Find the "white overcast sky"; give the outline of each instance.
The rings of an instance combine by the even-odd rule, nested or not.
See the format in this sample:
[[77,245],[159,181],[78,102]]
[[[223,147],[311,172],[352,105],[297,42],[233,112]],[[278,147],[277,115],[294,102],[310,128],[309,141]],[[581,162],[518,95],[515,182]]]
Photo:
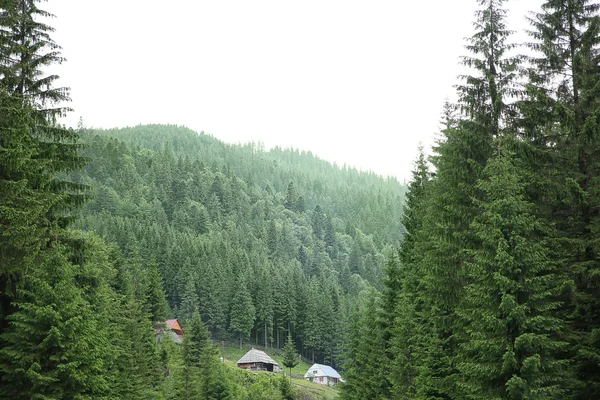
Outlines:
[[[278,145],[309,150],[327,160],[404,179],[408,179],[419,141],[430,147],[437,129],[441,110],[445,98],[453,98],[457,75],[461,73],[458,57],[465,55],[464,38],[472,34],[477,0],[440,0],[418,1],[396,0],[306,0],[298,1],[276,0],[52,0],[42,5],[57,16],[50,23],[57,29],[53,37],[68,60],[57,69],[62,85],[70,87],[74,111],[65,122],[73,127],[81,116],[86,126],[110,128],[152,123],[178,124],[208,133],[227,142],[261,141],[268,148]],[[537,10],[543,0],[514,0],[508,2],[509,27],[520,32],[529,27],[524,16],[531,10]],[[522,42],[526,39],[519,34],[514,42]]]

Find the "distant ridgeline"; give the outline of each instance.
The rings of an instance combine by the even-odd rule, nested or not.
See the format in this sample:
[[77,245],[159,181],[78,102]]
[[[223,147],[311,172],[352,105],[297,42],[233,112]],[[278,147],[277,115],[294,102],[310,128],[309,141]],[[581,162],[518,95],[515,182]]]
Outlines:
[[170,308],[169,318],[178,318],[184,325],[198,305],[202,318],[214,335],[220,338],[245,339],[270,347],[283,347],[288,329],[305,357],[338,366],[345,344],[349,312],[361,291],[369,286],[380,287],[384,262],[402,240],[403,228],[400,222],[405,188],[397,180],[355,170],[333,166],[309,153],[277,149],[266,151],[256,144],[228,145],[212,137],[177,126],[150,125],[113,130],[86,130],[82,136],[88,146],[85,152],[91,163],[74,178],[92,187],[94,198],[85,205],[76,227],[94,231],[119,247],[125,264],[136,264],[141,269],[158,265]]

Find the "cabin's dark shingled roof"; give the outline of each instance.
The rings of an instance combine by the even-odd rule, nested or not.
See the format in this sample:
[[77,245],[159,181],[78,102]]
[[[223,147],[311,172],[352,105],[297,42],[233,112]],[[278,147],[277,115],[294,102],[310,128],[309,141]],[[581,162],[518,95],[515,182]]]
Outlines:
[[244,356],[237,361],[237,365],[238,364],[260,363],[271,364],[279,366],[279,364],[271,358],[264,352],[253,348],[251,348]]

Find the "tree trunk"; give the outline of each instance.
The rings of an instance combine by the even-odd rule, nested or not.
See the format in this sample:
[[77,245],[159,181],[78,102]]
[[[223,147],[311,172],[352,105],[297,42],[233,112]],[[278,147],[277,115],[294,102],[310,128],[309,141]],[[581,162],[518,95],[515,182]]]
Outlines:
[[267,322],[265,318],[264,325],[264,337],[265,349],[269,348],[268,347],[267,332]]
[[239,336],[240,350],[242,349],[242,332],[239,332]]

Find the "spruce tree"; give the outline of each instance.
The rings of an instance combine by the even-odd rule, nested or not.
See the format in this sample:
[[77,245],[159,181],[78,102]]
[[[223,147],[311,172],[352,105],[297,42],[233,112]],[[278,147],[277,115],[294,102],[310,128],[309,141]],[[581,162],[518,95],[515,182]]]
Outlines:
[[534,215],[534,205],[526,199],[526,168],[518,165],[508,148],[502,146],[486,167],[483,178],[478,186],[486,195],[486,201],[482,203],[482,214],[475,219],[472,227],[482,242],[482,247],[473,252],[474,261],[470,268],[471,282],[467,287],[464,302],[459,313],[468,329],[468,340],[463,345],[464,358],[460,368],[464,375],[465,392],[471,399],[560,399],[567,393],[567,361],[562,359],[567,343],[561,340],[559,335],[564,328],[564,323],[556,313],[561,305],[557,299],[564,282],[561,282],[557,264],[548,246],[549,229],[547,223]]
[[8,318],[9,325],[0,338],[0,372],[2,377],[0,398],[7,399],[57,398],[99,398],[106,394],[108,387],[106,372],[107,339],[101,317],[104,310],[94,309],[99,304],[90,304],[77,283],[79,267],[68,261],[68,250],[56,246],[27,259],[26,264],[32,271],[25,276],[26,280],[20,287],[15,303],[16,309]]
[[298,355],[296,351],[295,345],[292,339],[291,333],[288,332],[287,340],[285,345],[283,349],[283,365],[289,369],[290,373],[290,382],[291,380],[291,372],[292,368],[296,366],[300,362]]
[[199,299],[197,294],[197,290],[195,282],[195,273],[188,273],[188,277],[179,310],[179,316],[183,324],[187,326],[187,322],[191,319],[193,314],[198,308],[199,303]]
[[167,317],[167,310],[168,306],[162,286],[162,279],[156,261],[153,259],[147,269],[148,279],[145,296],[147,304],[148,304],[150,317],[152,322],[157,323],[155,322],[165,321]]
[[[427,330],[420,383],[426,386],[416,389],[425,393],[432,391],[440,396],[461,397],[460,373],[457,369],[457,362],[461,353],[460,343],[465,340],[465,327],[461,325],[456,317],[456,312],[464,294],[464,286],[469,283],[470,252],[481,247],[481,240],[468,228],[480,212],[477,202],[485,196],[476,185],[492,153],[493,139],[499,136],[501,126],[513,117],[507,98],[515,93],[514,84],[517,60],[507,55],[511,45],[507,42],[511,32],[507,30],[505,23],[506,12],[502,7],[505,0],[477,0],[481,8],[476,13],[475,30],[466,47],[472,55],[463,58],[463,63],[473,69],[472,75],[461,76],[463,83],[458,86],[459,101],[456,106],[445,106],[443,137],[434,149],[433,165],[436,169],[436,176],[432,184],[424,224],[426,228],[423,238],[429,242],[420,250],[425,254],[422,286],[429,304],[425,306],[428,314],[426,318],[432,324]],[[463,113],[458,119],[453,116],[452,109],[457,109]]]
[[[67,231],[73,209],[82,204],[84,186],[65,180],[65,174],[84,166],[85,160],[79,155],[78,132],[58,126],[56,119],[67,111],[63,103],[68,100],[68,89],[52,87],[58,76],[45,74],[48,67],[62,62],[60,48],[51,38],[52,28],[40,20],[52,16],[39,8],[36,0],[3,1],[0,13],[0,133],[0,316],[0,350],[7,359],[0,373],[0,379],[15,390],[14,396],[36,397],[43,395],[72,397],[101,395],[103,383],[96,377],[98,367],[88,358],[96,352],[97,363],[102,363],[105,354],[93,345],[87,351],[80,350],[88,344],[86,334],[92,340],[95,320],[88,312],[86,301],[80,297],[86,281],[79,281],[73,263],[78,262],[83,240]],[[48,293],[49,288],[65,291],[54,296]],[[76,312],[80,320],[78,327],[73,326]],[[74,371],[78,362],[81,366],[81,373]],[[54,352],[43,347],[56,346]],[[61,310],[53,310],[58,304]],[[22,376],[28,370],[28,377]]]
[[274,313],[273,294],[272,282],[270,278],[270,269],[269,264],[265,263],[259,271],[258,274],[258,278],[256,281],[256,293],[255,297],[256,301],[256,309],[257,331],[262,330],[265,349],[268,348],[269,339],[272,335],[272,330]]
[[295,186],[293,182],[290,182],[287,188],[286,196],[284,205],[286,209],[294,211],[297,211],[297,205],[299,196],[297,194]]
[[248,336],[254,324],[255,316],[255,308],[253,304],[251,295],[247,287],[245,278],[242,276],[236,280],[233,296],[231,300],[231,306],[229,328],[230,331],[237,334],[239,339],[240,350],[242,347],[243,338]]
[[392,385],[397,398],[411,398],[416,395],[416,385],[415,380],[424,357],[419,351],[423,348],[427,321],[424,317],[425,313],[424,306],[427,302],[423,297],[422,275],[423,267],[422,263],[423,256],[420,248],[426,240],[422,237],[424,217],[427,204],[427,190],[431,177],[423,149],[419,146],[419,152],[408,188],[402,220],[403,225],[406,229],[398,256],[393,255],[386,265],[383,296],[382,318],[388,357],[390,364],[388,368],[388,379]]
[[280,388],[281,394],[281,398],[284,400],[296,400],[297,398],[297,394],[292,385],[288,379],[286,379],[285,375],[281,374]]
[[52,28],[39,20],[51,15],[38,8],[36,0],[5,1],[1,10],[0,27],[0,45],[3,49],[0,64],[0,190],[2,198],[0,213],[0,238],[0,310],[0,333],[6,326],[6,317],[13,311],[10,303],[15,297],[24,270],[23,257],[36,249],[31,246],[40,245],[44,247],[46,241],[61,238],[65,242],[73,239],[61,233],[71,220],[67,213],[82,203],[84,187],[62,179],[62,174],[80,168],[86,161],[79,155],[78,132],[56,126],[56,117],[67,111],[60,103],[68,100],[68,90],[64,88],[54,88],[53,84],[58,76],[44,74],[44,68],[63,61],[60,55],[60,48],[51,38]]
[[349,337],[348,350],[343,367],[345,374],[346,382],[341,387],[340,398],[344,400],[375,399],[384,399],[390,396],[389,389],[386,379],[387,372],[381,368],[381,360],[385,359],[383,338],[380,329],[373,329],[377,324],[377,316],[379,312],[380,297],[376,290],[371,288],[362,293],[358,309],[354,310],[352,317],[351,330]]
[[535,54],[528,58],[529,68],[525,71],[528,82],[526,99],[519,103],[523,115],[521,129],[532,166],[538,171],[533,187],[536,195],[535,201],[541,215],[557,226],[559,239],[554,241],[554,246],[560,250],[560,257],[564,260],[561,273],[572,278],[577,285],[575,293],[565,293],[560,297],[568,304],[560,314],[569,314],[574,331],[572,351],[577,360],[577,370],[580,386],[578,393],[579,398],[592,398],[600,396],[600,369],[597,361],[600,357],[600,287],[596,278],[600,270],[598,231],[600,203],[600,171],[597,160],[600,155],[600,133],[598,122],[600,103],[597,83],[600,79],[600,56],[598,49],[600,34],[599,4],[588,0],[574,0],[570,1],[548,0],[542,6],[542,10],[531,18],[533,42],[529,44]]
[[118,298],[120,302],[119,313],[116,317],[115,332],[113,345],[118,353],[116,362],[118,371],[118,376],[113,393],[124,398],[135,399],[160,399],[160,389],[162,385],[161,363],[148,304],[145,297],[145,286],[139,286],[140,282],[135,278],[132,270],[126,266],[121,266],[117,278],[121,286],[118,291]]
[[197,309],[193,314],[186,330],[184,340],[182,352],[183,359],[182,380],[180,388],[180,398],[185,399],[194,399],[205,398],[208,391],[207,382],[207,372],[214,368],[216,363],[216,352],[210,338],[210,334],[202,322]]

